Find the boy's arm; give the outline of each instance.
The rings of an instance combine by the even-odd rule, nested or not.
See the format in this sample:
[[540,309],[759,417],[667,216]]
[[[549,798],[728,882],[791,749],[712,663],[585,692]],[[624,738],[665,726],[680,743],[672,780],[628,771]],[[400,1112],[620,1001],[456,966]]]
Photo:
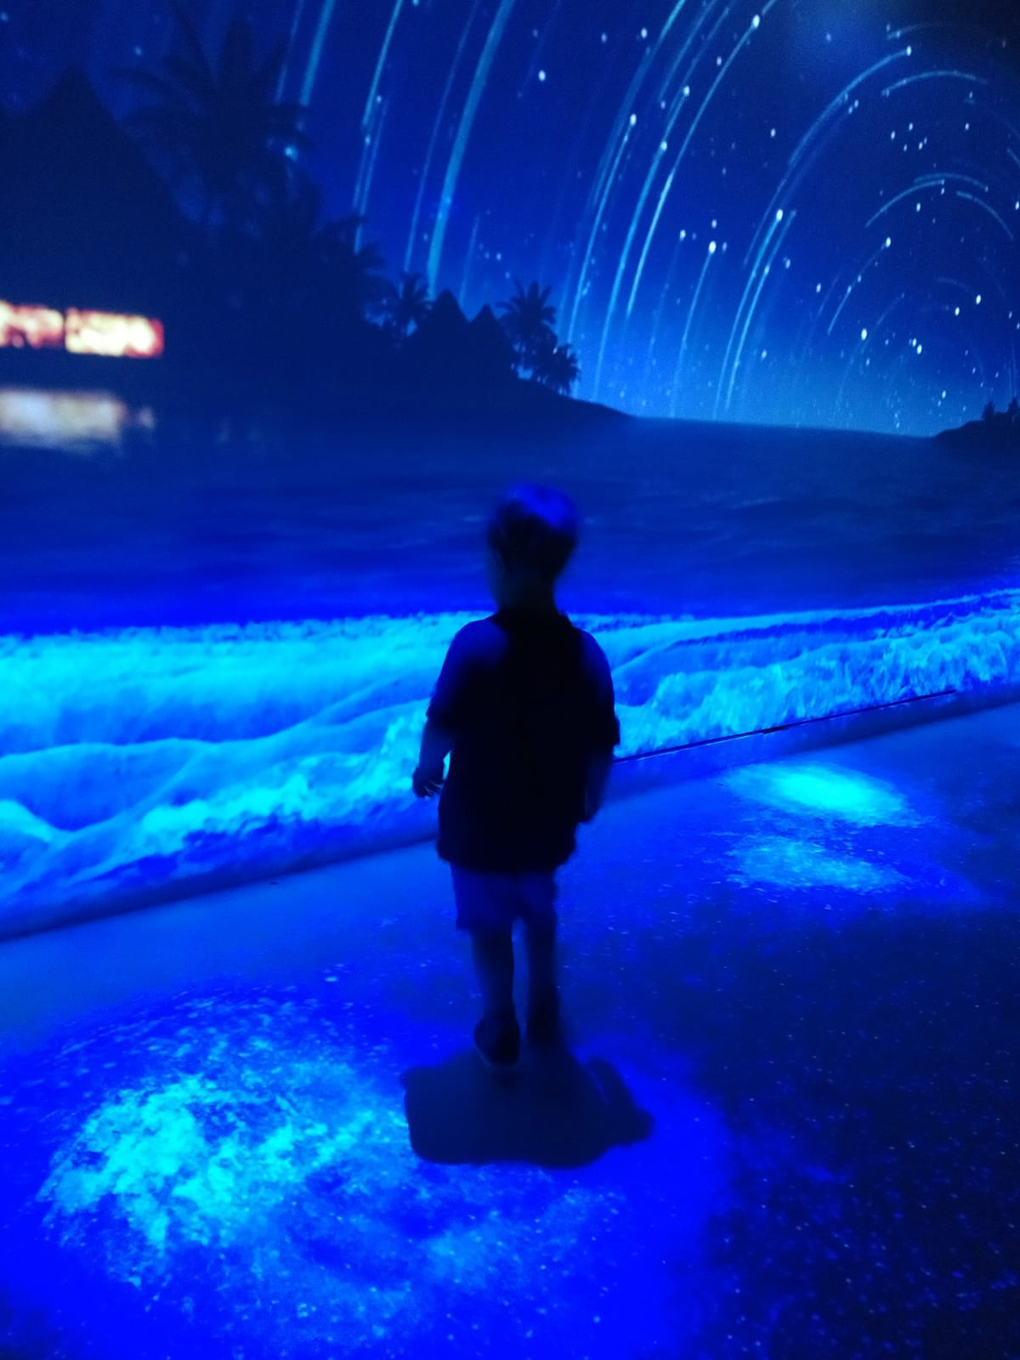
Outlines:
[[470,625],[454,638],[446,657],[427,712],[427,719],[422,738],[418,766],[413,774],[412,785],[417,797],[428,797],[440,791],[444,780],[444,760],[455,744],[457,732],[462,729],[470,702],[476,668],[476,645]]
[[444,760],[453,747],[455,738],[453,733],[439,725],[435,720],[430,718],[426,723],[423,733],[418,764],[413,777],[414,791],[418,797],[427,797],[440,791],[444,777]]
[[590,725],[591,746],[586,768],[584,822],[591,822],[602,806],[609,777],[614,761],[613,751],[620,741],[620,726],[615,710],[615,695],[612,677],[607,659],[594,640],[589,638],[587,642],[589,677],[592,688],[592,703]]
[[592,754],[589,758],[586,777],[584,823],[592,822],[602,805],[608,780],[614,761],[612,750]]

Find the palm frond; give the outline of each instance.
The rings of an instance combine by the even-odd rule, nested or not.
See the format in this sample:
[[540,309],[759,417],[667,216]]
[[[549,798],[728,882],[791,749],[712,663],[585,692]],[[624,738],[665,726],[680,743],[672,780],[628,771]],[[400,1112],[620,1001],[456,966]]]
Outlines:
[[230,22],[221,49],[218,72],[221,85],[228,87],[243,87],[251,82],[255,71],[253,34],[250,26],[246,20],[237,17]]
[[187,109],[164,105],[146,105],[132,112],[126,119],[128,126],[140,131],[148,129],[182,129],[194,126],[193,118]]
[[284,42],[275,47],[255,73],[255,83],[258,96],[264,102],[270,102],[274,97],[287,60],[288,44]]
[[112,73],[115,79],[122,80],[159,97],[169,102],[183,102],[183,93],[176,83],[155,72],[138,68],[122,68],[114,68]]
[[197,65],[186,58],[175,54],[171,54],[164,58],[162,65],[177,84],[199,102],[205,102],[215,96],[216,86],[215,79],[207,64]]
[[184,40],[185,46],[189,49],[193,64],[206,72],[208,76],[210,84],[215,84],[213,73],[197,30],[185,9],[179,0],[173,0],[172,8],[180,33]]

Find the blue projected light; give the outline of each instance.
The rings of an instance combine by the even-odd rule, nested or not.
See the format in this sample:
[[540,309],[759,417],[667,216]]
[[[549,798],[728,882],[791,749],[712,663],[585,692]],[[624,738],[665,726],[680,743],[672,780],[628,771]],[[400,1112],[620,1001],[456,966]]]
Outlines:
[[[410,1145],[393,1054],[377,1043],[367,1050],[355,1033],[342,1033],[309,1002],[207,997],[158,1022],[84,1044],[81,1069],[110,1067],[105,1085],[97,1081],[89,1113],[71,1109],[40,1194],[48,1233],[76,1252],[99,1251],[109,1277],[151,1290],[169,1277],[198,1303],[225,1289],[237,1314],[255,1316],[267,1349],[284,1348],[289,1327],[299,1326],[308,1342],[323,1344],[333,1334],[354,1348],[411,1337],[454,1283],[465,1301],[480,1306],[496,1275],[525,1269],[533,1250],[572,1255],[613,1209],[614,1196],[569,1188],[538,1172],[525,1217],[514,1211],[511,1185],[501,1190],[499,1168],[461,1171],[447,1183],[428,1177]],[[135,1072],[122,1072],[124,1043],[138,1043],[145,1059]],[[191,1274],[200,1259],[205,1282]],[[288,1301],[270,1308],[271,1295]]]
[[730,877],[740,884],[766,883],[801,889],[816,888],[837,888],[860,894],[876,893],[896,889],[907,881],[893,868],[831,853],[822,846],[803,840],[778,836],[747,837],[731,854],[739,866]]
[[[919,820],[900,793],[883,782],[857,771],[815,762],[751,766],[728,775],[727,784],[742,797],[777,811],[815,820],[819,831],[831,835],[838,823],[848,828],[907,827],[917,825]],[[731,853],[740,866],[732,876],[737,882],[775,884],[797,889],[834,888],[853,894],[870,894],[895,889],[909,881],[899,870],[854,856],[843,843],[832,847],[815,842],[805,828],[805,837],[761,834],[746,836]]]
[[[340,853],[400,826],[426,835],[428,809],[416,806],[408,786],[429,694],[453,633],[474,615],[452,612],[403,617],[135,629],[0,640],[0,673],[7,702],[0,729],[0,930],[119,900],[141,901],[188,889],[199,878],[205,887],[224,886]],[[736,619],[574,614],[603,644],[613,670],[623,737],[619,755],[642,753],[934,691],[1020,681],[1017,597],[1010,593],[937,605]],[[919,820],[902,795],[877,779],[819,763],[749,769],[732,776],[734,791],[756,803],[860,826],[916,824]]]
[[741,795],[761,803],[789,810],[847,822],[857,826],[914,825],[919,821],[904,797],[893,788],[869,776],[835,766],[814,763],[803,765],[754,766],[737,771],[729,777],[729,783]]
[[795,891],[826,890],[824,909],[852,913],[861,909],[862,901],[890,893],[889,904],[915,911],[952,900],[957,908],[980,901],[978,889],[938,852],[937,845],[952,843],[952,829],[934,808],[922,815],[897,788],[858,769],[819,762],[782,762],[738,769],[724,778],[726,787],[753,807],[737,811],[736,824],[750,827],[729,852],[732,880],[745,886],[772,885]]
[[[515,1110],[544,1111],[554,1142],[577,1092],[557,1067],[548,1092],[524,1072],[511,1092],[494,1083],[472,1052],[405,1073],[407,1032],[369,1038],[379,1012],[340,998],[351,989],[326,976],[320,988],[198,994],[138,1017],[87,1030],[45,1055],[47,1083],[38,1082],[39,1056],[3,1071],[5,1136],[18,1172],[0,1186],[2,1277],[52,1314],[77,1319],[104,1360],[138,1356],[160,1335],[161,1353],[193,1357],[244,1355],[410,1354],[441,1334],[459,1354],[473,1351],[479,1334],[504,1336],[512,1353],[525,1354],[536,1308],[551,1346],[570,1350],[570,1332],[585,1328],[618,1355],[634,1340],[651,1348],[662,1321],[656,1311],[676,1282],[650,1278],[649,1263],[698,1240],[724,1189],[727,1134],[716,1114],[677,1083],[663,1133],[607,1176],[597,1155],[571,1163],[569,1174],[522,1158],[422,1158],[410,1141],[403,1095],[417,1073],[418,1113],[456,1147],[461,1130],[483,1120],[495,1131],[515,1123]],[[578,1317],[577,1300],[595,1295],[609,1269],[620,1297],[603,1299],[598,1318]],[[599,1105],[620,1143],[646,1138],[647,1124],[631,1125]],[[636,1212],[649,1227],[648,1252],[638,1257],[625,1226]],[[660,1214],[661,1185],[673,1183],[679,1209]],[[529,1302],[521,1317],[506,1315],[506,1290]],[[644,1317],[634,1317],[633,1298],[647,1299]]]
[[[990,1117],[953,1127],[938,1101],[999,1077],[990,914],[1010,901],[1009,778],[941,769],[940,732],[729,773],[611,809],[563,880],[577,904],[564,1024],[613,1058],[527,1042],[519,1066],[495,1080],[470,1046],[473,1002],[454,971],[450,899],[434,893],[436,807],[411,791],[429,699],[457,631],[488,612],[485,513],[504,487],[553,482],[576,499],[585,529],[555,602],[604,649],[627,761],[699,748],[691,763],[793,749],[803,732],[852,740],[864,713],[943,715],[1020,687],[1020,17],[1020,0],[932,0],[901,21],[864,0],[603,0],[370,0],[0,0],[0,238],[15,241],[0,284],[0,715],[0,1114],[0,1355],[65,1360],[391,1360],[395,1356],[587,1357],[848,1355],[856,1344],[915,1355],[955,1307],[972,1346],[1007,1298],[967,1256],[974,1232],[937,1242],[930,1224],[984,1223],[962,1192],[994,1193]],[[500,672],[449,709],[470,801],[503,810],[508,844],[524,816],[500,758],[471,771],[469,726],[520,727],[515,683]],[[111,334],[98,322],[143,313],[166,328],[166,355]],[[417,839],[418,848],[301,885],[283,875]],[[550,603],[507,548],[504,604]],[[904,1302],[898,1346],[869,1329],[891,1288]],[[971,906],[980,929],[966,970],[952,915]],[[872,1061],[890,1007],[916,1023],[889,1027],[888,1073]],[[580,748],[550,784],[584,782]],[[923,1217],[899,1212],[952,1178]],[[524,1024],[552,982],[537,969]],[[926,911],[953,931],[901,929]]]

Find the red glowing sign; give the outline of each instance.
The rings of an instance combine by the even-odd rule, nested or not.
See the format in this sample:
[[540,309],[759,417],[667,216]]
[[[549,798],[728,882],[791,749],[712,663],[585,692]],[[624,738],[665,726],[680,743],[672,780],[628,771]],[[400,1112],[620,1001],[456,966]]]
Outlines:
[[64,348],[64,317],[62,312],[41,306],[16,306],[0,300],[0,347],[31,348]]
[[72,309],[65,313],[45,306],[13,304],[0,300],[0,347],[43,349],[59,348],[75,354],[122,358],[157,358],[164,353],[164,328],[160,321],[147,317]]

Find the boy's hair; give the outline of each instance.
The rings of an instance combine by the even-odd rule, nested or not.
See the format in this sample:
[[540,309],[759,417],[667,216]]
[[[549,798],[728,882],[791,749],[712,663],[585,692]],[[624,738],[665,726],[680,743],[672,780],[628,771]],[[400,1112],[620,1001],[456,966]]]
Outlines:
[[521,485],[510,490],[499,501],[488,521],[487,542],[507,568],[538,576],[543,582],[552,583],[563,572],[577,545],[579,530],[579,515],[571,500],[557,489],[532,485]]

